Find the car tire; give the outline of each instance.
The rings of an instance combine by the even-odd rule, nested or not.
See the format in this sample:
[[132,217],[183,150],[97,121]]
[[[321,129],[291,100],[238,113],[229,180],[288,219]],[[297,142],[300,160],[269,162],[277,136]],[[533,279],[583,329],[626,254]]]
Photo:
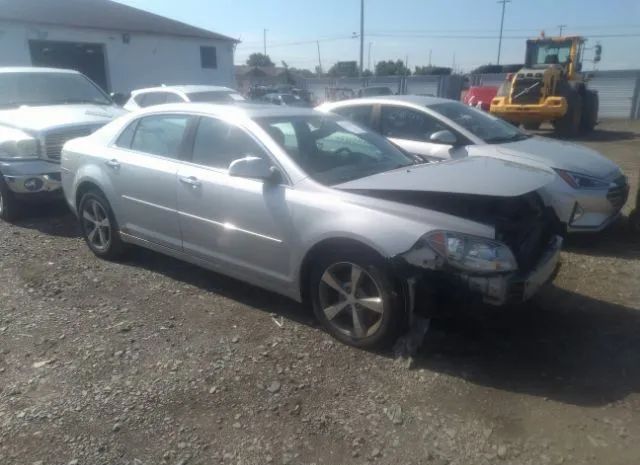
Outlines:
[[109,203],[103,194],[95,189],[84,194],[80,201],[78,211],[78,219],[82,236],[90,249],[94,254],[100,258],[108,260],[116,260],[122,257],[124,250],[124,245],[120,237],[119,230],[115,217]]
[[581,123],[581,132],[588,133],[592,132],[597,124],[599,108],[599,97],[597,92],[590,90],[586,90],[584,96],[584,105]]
[[378,349],[387,348],[396,338],[404,320],[404,301],[400,287],[384,260],[372,251],[355,248],[343,248],[323,254],[312,267],[310,283],[310,293],[315,315],[328,333],[343,343],[363,349]]
[[0,219],[1,219],[7,222],[12,222],[18,217],[19,209],[19,204],[13,192],[9,188],[3,176],[0,173]]

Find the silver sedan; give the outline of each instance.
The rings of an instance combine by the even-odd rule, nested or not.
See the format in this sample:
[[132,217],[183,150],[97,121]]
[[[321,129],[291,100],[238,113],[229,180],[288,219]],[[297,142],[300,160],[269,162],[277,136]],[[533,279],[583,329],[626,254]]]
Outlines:
[[510,124],[483,112],[454,101],[440,98],[410,95],[350,100],[323,104],[318,109],[340,114],[380,132],[403,149],[431,161],[439,161],[471,156],[489,156],[536,166],[544,166],[554,169],[559,176],[556,182],[545,190],[559,218],[570,233],[600,231],[617,219],[628,195],[628,182],[618,166],[608,159],[595,151],[583,146],[527,134]]
[[557,177],[551,170],[537,169],[491,158],[476,158],[428,165],[400,151],[382,137],[340,117],[305,109],[255,105],[231,107],[200,104],[180,104],[155,107],[122,117],[88,137],[67,142],[62,153],[62,181],[66,200],[77,216],[88,247],[100,258],[117,259],[129,244],[136,244],[179,258],[302,301],[312,302],[316,315],[329,332],[343,342],[366,348],[389,343],[411,318],[418,289],[427,282],[428,289],[453,295],[470,294],[497,305],[529,298],[554,274],[561,244],[553,218],[538,191]]

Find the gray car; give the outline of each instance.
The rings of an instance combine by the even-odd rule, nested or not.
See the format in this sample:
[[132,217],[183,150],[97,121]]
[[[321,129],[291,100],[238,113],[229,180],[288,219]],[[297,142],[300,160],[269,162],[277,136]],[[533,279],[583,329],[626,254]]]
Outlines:
[[627,180],[617,165],[597,152],[584,146],[527,134],[512,125],[493,116],[455,101],[440,98],[408,95],[344,101],[324,104],[318,109],[340,114],[376,130],[407,151],[434,162],[471,156],[489,156],[536,166],[550,167],[559,175],[558,180],[546,189],[545,194],[552,203],[559,218],[570,233],[600,231],[616,220],[627,198],[629,190]]
[[9,221],[15,219],[26,203],[37,203],[61,196],[60,167],[60,154],[63,144],[70,139],[87,135],[124,112],[94,83],[77,71],[49,68],[5,67],[0,69],[0,218]]
[[561,242],[549,209],[537,192],[556,178],[553,172],[498,159],[478,157],[428,165],[394,147],[386,139],[338,116],[301,108],[266,106],[228,106],[197,104],[176,104],[156,107],[122,117],[88,137],[67,142],[62,155],[62,181],[67,202],[79,219],[81,230],[90,249],[99,257],[115,260],[123,251],[125,243],[146,247],[231,276],[300,301],[310,301],[320,322],[339,340],[362,348],[387,344],[407,322],[414,309],[416,290],[424,288],[453,295],[476,295],[494,305],[527,299],[551,278],[557,264]]

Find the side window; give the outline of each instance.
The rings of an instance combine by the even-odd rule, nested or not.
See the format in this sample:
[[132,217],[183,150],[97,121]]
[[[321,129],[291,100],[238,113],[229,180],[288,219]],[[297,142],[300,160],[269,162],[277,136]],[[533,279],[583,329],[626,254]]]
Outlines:
[[139,120],[135,120],[134,122],[130,123],[124,131],[120,135],[117,140],[115,144],[117,147],[129,149],[131,146],[132,142],[136,129]]
[[131,144],[131,149],[142,152],[157,155],[173,158],[179,158],[179,150],[182,142],[186,127],[190,117],[183,115],[156,115],[145,117],[140,119]]
[[143,94],[141,102],[139,104],[143,107],[147,107],[162,104],[166,102],[167,94],[166,92],[151,92]]
[[217,58],[216,47],[212,46],[200,46],[201,67],[205,69],[217,69]]
[[408,108],[393,106],[383,106],[381,110],[381,118],[382,132],[386,137],[426,142],[430,142],[430,136],[437,131],[450,129],[436,119],[424,113]]
[[193,151],[192,162],[200,165],[227,170],[231,162],[249,155],[254,156],[264,156],[264,151],[245,131],[237,127],[216,119],[207,117],[202,117],[199,122],[195,137]]
[[333,110],[333,112],[345,117],[361,125],[361,126],[370,128],[372,127],[371,120],[372,109],[372,105],[355,105],[353,106],[343,107]]
[[164,103],[181,103],[185,101],[181,96],[175,93],[171,92],[167,92],[166,94],[166,98]]

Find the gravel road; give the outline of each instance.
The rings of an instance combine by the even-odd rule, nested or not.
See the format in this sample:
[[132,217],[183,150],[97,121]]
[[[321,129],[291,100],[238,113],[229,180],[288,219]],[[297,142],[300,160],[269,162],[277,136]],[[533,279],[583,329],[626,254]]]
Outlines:
[[[433,322],[420,351],[410,364],[385,353],[364,352],[336,343],[319,329],[309,310],[285,299],[231,279],[143,250],[135,250],[124,263],[108,263],[92,256],[80,238],[71,214],[62,205],[41,209],[14,225],[0,223],[0,465],[313,464],[591,464],[626,465],[640,463],[640,272],[640,237],[631,237],[621,223],[600,235],[570,239],[563,255],[563,267],[554,285],[528,304],[500,311],[481,309],[472,314]],[[621,165],[637,189],[640,166],[640,123],[604,122],[595,134],[578,142],[596,148]]]

